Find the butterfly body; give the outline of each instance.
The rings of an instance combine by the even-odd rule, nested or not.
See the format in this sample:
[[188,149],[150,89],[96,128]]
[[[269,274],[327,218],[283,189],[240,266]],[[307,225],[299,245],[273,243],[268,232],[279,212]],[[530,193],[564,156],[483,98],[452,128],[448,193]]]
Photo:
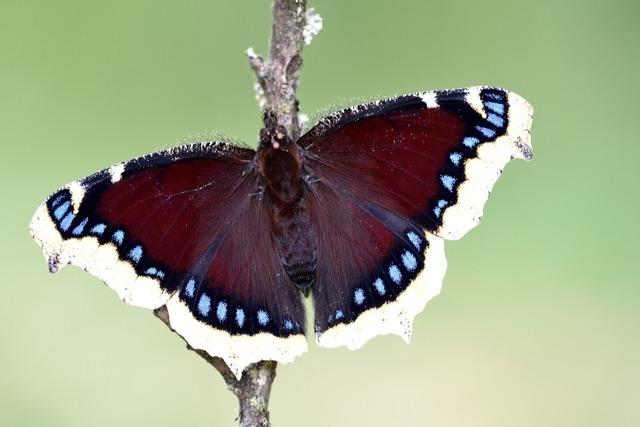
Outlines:
[[72,263],[102,279],[127,303],[149,308],[167,307],[172,327],[194,347],[224,359],[237,375],[251,362],[270,359],[288,363],[306,350],[303,296],[312,295],[315,308],[314,328],[319,345],[330,347],[344,345],[355,350],[375,335],[395,333],[409,340],[413,318],[439,290],[446,267],[443,239],[458,239],[479,223],[487,197],[506,163],[514,158],[531,159],[530,132],[532,109],[524,99],[500,88],[474,87],[447,91],[426,92],[365,104],[332,114],[295,140],[267,114],[256,151],[220,142],[202,143],[179,147],[119,164],[61,188],[38,207],[31,224],[31,234],[42,248],[51,270]]
[[264,120],[267,125],[261,132],[261,138],[256,155],[257,167],[263,182],[260,186],[263,200],[270,212],[272,235],[283,267],[289,277],[300,291],[307,297],[315,280],[317,243],[309,212],[304,200],[307,177],[303,176],[304,170],[304,156],[301,147],[289,138],[285,129],[274,125],[274,120]]

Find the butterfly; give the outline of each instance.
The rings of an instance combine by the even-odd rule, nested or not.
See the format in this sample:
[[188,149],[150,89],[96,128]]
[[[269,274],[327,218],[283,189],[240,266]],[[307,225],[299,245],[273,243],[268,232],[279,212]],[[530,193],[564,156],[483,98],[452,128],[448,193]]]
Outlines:
[[191,346],[223,359],[239,378],[246,365],[261,360],[289,362],[306,351],[304,296],[312,295],[315,310],[314,327],[318,344],[327,347],[345,346],[354,350],[376,335],[394,333],[409,341],[413,319],[439,291],[447,265],[444,253],[444,239],[458,239],[480,222],[484,203],[506,163],[514,158],[531,159],[530,131],[533,109],[523,98],[502,88],[479,87],[418,93],[355,106],[326,116],[295,142],[270,114],[266,115],[257,150],[223,142],[205,142],[181,146],[121,163],[60,188],[37,209],[30,226],[31,234],[42,249],[52,273],[67,264],[76,265],[104,281],[125,303],[153,309],[166,305],[171,325]]

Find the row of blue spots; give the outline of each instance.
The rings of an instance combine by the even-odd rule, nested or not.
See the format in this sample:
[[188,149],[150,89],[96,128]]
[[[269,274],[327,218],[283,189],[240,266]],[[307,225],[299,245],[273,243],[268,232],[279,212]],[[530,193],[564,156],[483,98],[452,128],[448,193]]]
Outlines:
[[[60,227],[63,231],[67,231],[70,227],[75,215],[72,211],[69,211],[71,204],[70,200],[67,200],[59,206],[54,210],[53,215],[55,219],[58,223]],[[53,207],[61,202],[65,197],[65,195],[59,195],[52,204],[52,208]]]
[[[415,272],[418,266],[418,261],[415,255],[410,250],[405,250],[400,257],[403,265],[408,272]],[[390,263],[388,270],[388,275],[395,284],[400,285],[403,279],[402,272],[396,264]],[[353,302],[358,306],[363,305],[366,298],[364,289],[359,287],[354,290],[353,297]],[[371,284],[380,296],[384,296],[388,291],[382,278],[378,277]],[[421,236],[410,230],[406,235],[416,249],[420,249],[422,242]],[[339,308],[334,315],[329,315],[329,323],[333,320],[339,320],[345,315]]]
[[149,275],[154,276],[162,280],[165,276],[165,273],[162,271],[154,267],[150,267],[145,270],[145,274]]
[[448,204],[449,202],[443,199],[440,199],[437,204],[437,205],[433,210],[434,213],[437,218],[440,218],[443,208],[445,208]]
[[[206,294],[202,294],[199,299],[197,305],[197,309],[200,315],[207,318],[211,313],[213,306],[211,297]],[[229,307],[226,301],[219,301],[216,306],[215,314],[218,321],[222,323],[227,320]],[[267,311],[263,309],[259,309],[256,313],[256,321],[263,327],[268,325],[270,321],[270,317]],[[187,282],[185,286],[185,295],[189,298],[194,298],[196,290],[196,279],[192,276]],[[240,329],[244,326],[246,319],[245,311],[238,307],[235,311],[235,322]],[[290,331],[294,329],[294,322],[287,318],[283,324],[285,329]],[[364,295],[362,297],[364,301]]]
[[488,114],[486,120],[497,128],[500,129],[504,128],[505,124],[505,120],[504,116],[506,111],[506,106],[505,101],[502,95],[492,92],[485,92],[484,96],[492,101],[484,101],[483,104]]
[[[61,230],[66,232],[70,229],[73,222],[77,217],[70,209],[72,205],[66,194],[60,194],[52,201],[50,205],[53,209],[53,217],[58,223]],[[144,252],[141,245],[137,245],[128,252],[127,256],[134,264],[138,264],[141,260]],[[86,226],[89,222],[89,218],[84,216],[71,231],[72,236],[80,237],[84,235]],[[99,223],[92,226],[88,233],[95,235],[102,236],[107,229],[107,225],[103,223]],[[124,242],[125,234],[123,230],[117,230],[112,234],[111,239],[116,245],[121,246]],[[156,277],[162,281],[165,277],[165,273],[154,267],[150,267],[145,270],[145,274]]]
[[[483,99],[483,105],[487,112],[486,125],[476,125],[475,130],[482,136],[465,136],[462,140],[462,145],[469,149],[473,150],[485,140],[491,140],[496,136],[497,132],[488,125],[501,129],[505,127],[505,120],[504,116],[506,109],[504,95],[490,91],[483,91],[482,95]],[[442,186],[452,193],[458,181],[455,177],[447,174],[443,174],[439,176]],[[463,152],[455,151],[449,152],[449,159],[454,167],[460,167],[464,158]],[[441,218],[444,210],[449,204],[448,200],[440,199],[432,210],[437,219]]]
[[71,202],[68,200],[54,210],[53,214],[56,220],[60,221],[67,212],[67,211],[71,205]]

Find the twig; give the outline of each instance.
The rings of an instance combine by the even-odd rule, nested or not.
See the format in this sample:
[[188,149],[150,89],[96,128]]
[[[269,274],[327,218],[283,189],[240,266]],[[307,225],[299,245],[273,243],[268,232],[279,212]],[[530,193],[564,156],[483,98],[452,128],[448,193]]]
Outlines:
[[290,136],[294,141],[299,136],[300,130],[298,120],[298,105],[296,97],[296,91],[298,83],[299,71],[302,64],[302,59],[301,55],[304,44],[304,32],[306,21],[306,0],[274,0],[272,18],[273,19],[270,45],[269,58],[266,62],[250,48],[247,52],[250,63],[266,101],[265,107],[272,109],[276,115],[279,124],[286,128]]
[[[211,365],[219,371],[227,385],[227,387],[239,399],[239,427],[269,426],[268,404],[273,380],[275,379],[277,362],[271,361],[262,361],[248,366],[244,371],[239,381],[223,359],[211,356],[205,351],[192,348],[187,344],[187,348],[199,355]],[[153,311],[155,315],[170,329],[175,332],[170,324],[168,312],[165,305]]]
[[[274,0],[272,8],[272,28],[268,61],[254,53],[252,49],[247,50],[250,64],[256,76],[264,101],[262,107],[271,109],[275,113],[278,123],[286,128],[293,141],[298,138],[300,131],[296,93],[300,68],[302,64],[301,55],[306,36],[308,41],[321,27],[321,21],[318,15],[313,16],[315,27],[305,33],[306,15],[306,0]],[[263,361],[247,366],[239,381],[221,358],[211,356],[204,351],[191,348],[187,345],[190,350],[194,351],[220,372],[230,390],[235,394],[239,401],[239,413],[238,422],[240,427],[270,426],[268,406],[272,383],[275,377],[277,363],[273,361]],[[171,329],[167,309],[163,306],[153,312],[164,324]]]

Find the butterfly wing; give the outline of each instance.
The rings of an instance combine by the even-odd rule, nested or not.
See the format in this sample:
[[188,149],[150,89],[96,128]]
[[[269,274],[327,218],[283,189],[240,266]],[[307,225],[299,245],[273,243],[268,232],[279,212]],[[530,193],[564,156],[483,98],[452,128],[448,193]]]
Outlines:
[[[446,266],[442,239],[458,239],[480,222],[484,205],[495,182],[507,162],[513,158],[531,159],[530,131],[532,109],[526,101],[517,95],[498,88],[475,87],[466,89],[422,93],[359,106],[336,113],[324,119],[300,139],[299,143],[305,150],[310,192],[316,195],[314,210],[320,212],[315,221],[319,237],[318,282],[313,290],[317,313],[315,321],[318,343],[328,346],[345,345],[355,349],[375,335],[393,332],[408,338],[413,318],[439,290]],[[321,200],[329,201],[330,210],[323,213]],[[329,233],[322,230],[341,230]]]
[[425,233],[421,227],[410,220],[366,201],[352,198],[325,182],[318,181],[309,193],[308,202],[318,237],[318,255],[317,278],[313,291],[315,310],[315,329],[319,345],[329,347],[345,345],[352,349],[360,348],[367,340],[377,335],[395,333],[408,341],[411,334],[412,320],[423,308],[427,301],[439,292],[446,265],[442,239],[429,233]]
[[421,93],[364,105],[336,113],[324,119],[300,139],[300,145],[307,150],[307,164],[316,178],[330,180],[332,184],[345,189],[354,197],[373,201],[379,205],[413,220],[429,231],[447,239],[458,239],[480,222],[483,208],[493,185],[507,162],[514,158],[530,159],[532,155],[530,141],[531,107],[521,96],[496,88],[474,87],[466,89]]
[[289,361],[306,350],[304,335],[304,312],[299,294],[281,266],[272,243],[269,218],[257,196],[258,179],[253,160],[255,152],[223,143],[208,143],[180,147],[123,163],[66,186],[53,195],[39,207],[31,223],[32,235],[42,248],[52,272],[68,263],[79,266],[104,281],[127,303],[148,308],[167,306],[172,327],[193,347],[223,358],[238,376],[247,364],[261,360]]

